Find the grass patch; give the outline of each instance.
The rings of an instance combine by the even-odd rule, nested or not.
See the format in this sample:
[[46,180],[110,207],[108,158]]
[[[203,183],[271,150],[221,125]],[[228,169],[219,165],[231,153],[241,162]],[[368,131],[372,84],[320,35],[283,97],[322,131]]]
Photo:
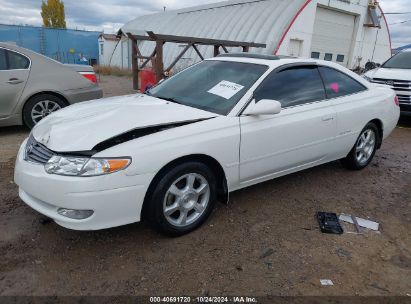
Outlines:
[[113,76],[128,77],[132,77],[132,70],[130,69],[124,69],[117,67],[106,66],[102,66],[96,65],[94,68],[95,73],[98,74],[106,76]]

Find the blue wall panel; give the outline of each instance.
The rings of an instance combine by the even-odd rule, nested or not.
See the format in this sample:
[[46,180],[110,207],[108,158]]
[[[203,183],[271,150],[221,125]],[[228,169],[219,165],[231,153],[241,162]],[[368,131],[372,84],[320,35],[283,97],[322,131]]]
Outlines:
[[56,29],[39,27],[25,26],[4,25],[0,24],[0,41],[5,42],[14,42],[19,46],[32,50],[57,60],[63,63],[80,63],[80,58],[84,57],[88,60],[94,59],[98,61],[98,38],[101,32],[82,31],[66,29]]

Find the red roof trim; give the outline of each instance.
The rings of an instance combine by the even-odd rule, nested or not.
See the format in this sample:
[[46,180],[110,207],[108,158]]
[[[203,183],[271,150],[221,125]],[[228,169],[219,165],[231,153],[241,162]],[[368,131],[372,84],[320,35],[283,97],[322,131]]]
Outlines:
[[307,0],[294,17],[281,38],[280,41],[277,46],[274,53],[276,55],[278,52],[288,33],[295,22],[299,16],[304,10],[312,1],[313,0]]
[[388,23],[385,15],[380,5],[378,3],[378,6],[381,12],[383,17],[386,24],[386,25],[388,32],[390,44],[390,52],[392,55],[392,44],[391,35]]

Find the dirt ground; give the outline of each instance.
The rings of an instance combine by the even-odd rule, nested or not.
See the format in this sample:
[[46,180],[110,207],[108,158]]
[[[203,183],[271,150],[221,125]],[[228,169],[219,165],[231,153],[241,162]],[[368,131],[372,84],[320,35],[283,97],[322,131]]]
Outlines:
[[[23,127],[0,128],[0,295],[205,295],[400,295],[405,296],[411,292],[411,117],[402,119],[400,126],[384,144],[370,167],[360,172],[347,171],[336,162],[268,182],[233,193],[229,206],[219,204],[205,226],[189,235],[175,239],[162,237],[142,223],[98,232],[78,232],[67,230],[47,221],[18,198],[18,190],[13,181],[14,159],[19,145],[29,132]],[[381,223],[380,233],[370,232],[360,235],[347,233],[340,236],[321,234],[314,216],[317,211],[328,211],[351,214]],[[104,77],[100,82],[107,96],[132,93],[131,80],[126,78]],[[335,286],[321,286],[320,279],[331,279]]]

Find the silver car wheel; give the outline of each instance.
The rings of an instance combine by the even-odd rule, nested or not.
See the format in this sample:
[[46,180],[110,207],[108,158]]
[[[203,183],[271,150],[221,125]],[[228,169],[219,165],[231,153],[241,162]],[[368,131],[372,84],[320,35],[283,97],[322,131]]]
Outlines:
[[203,214],[207,208],[210,200],[210,187],[208,182],[201,174],[191,173],[181,177],[174,181],[166,193],[163,205],[163,213],[168,222],[174,226],[179,227],[186,227],[197,221]]
[[376,146],[376,136],[375,131],[371,129],[366,129],[361,135],[357,143],[356,150],[356,158],[359,164],[362,165],[366,164],[372,156]]
[[31,117],[34,123],[36,124],[42,119],[54,112],[61,109],[60,105],[54,101],[46,100],[42,100],[35,104],[31,112]]

